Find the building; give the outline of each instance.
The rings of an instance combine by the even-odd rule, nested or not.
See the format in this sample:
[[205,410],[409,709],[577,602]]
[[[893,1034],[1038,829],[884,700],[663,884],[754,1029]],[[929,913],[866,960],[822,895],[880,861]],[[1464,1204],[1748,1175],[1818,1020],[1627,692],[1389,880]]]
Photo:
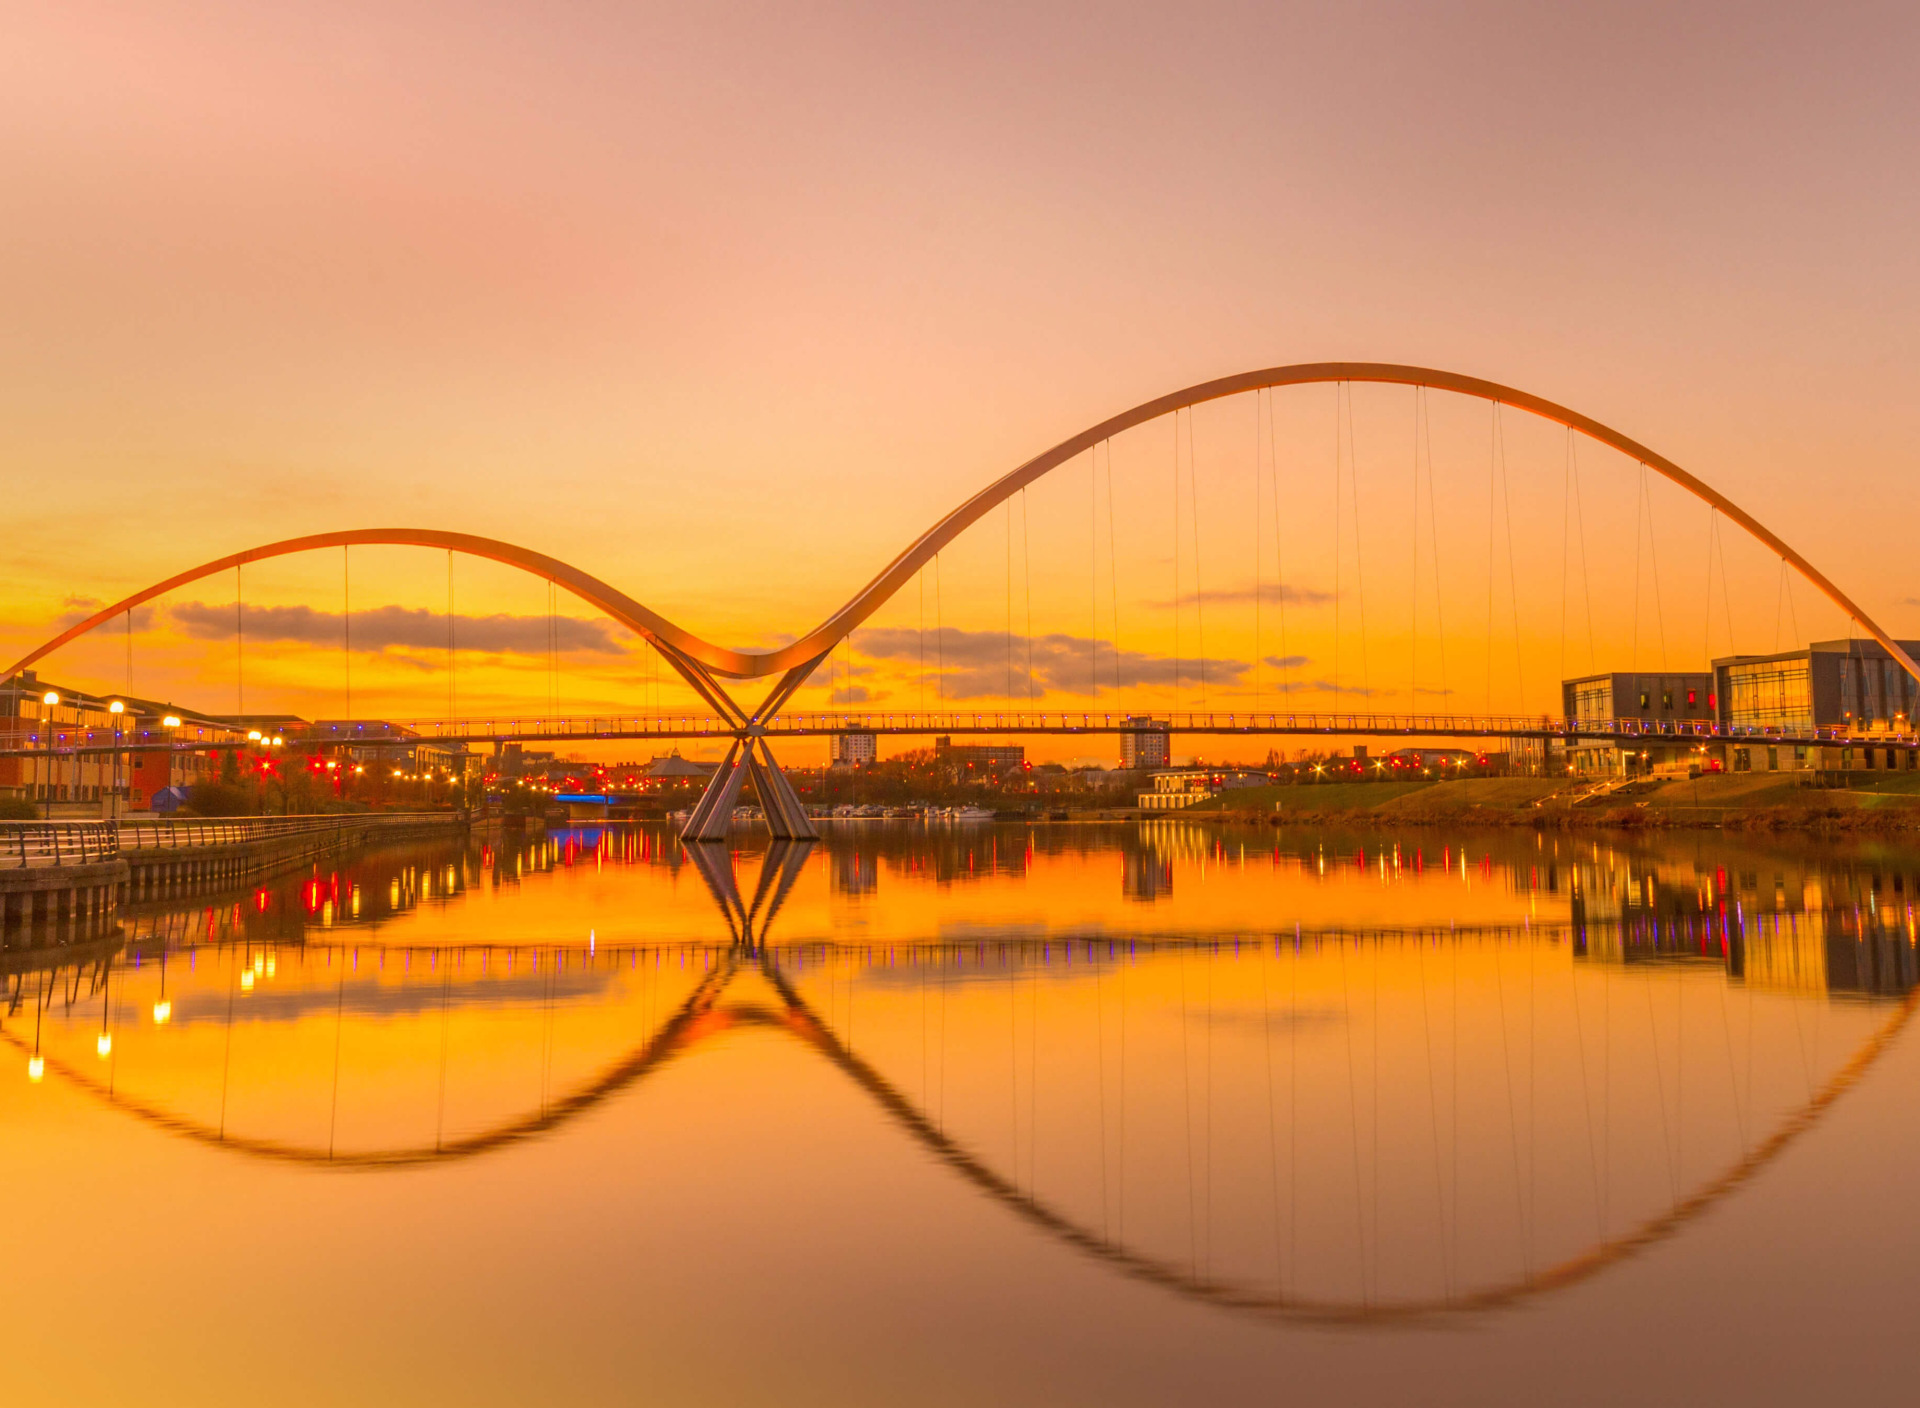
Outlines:
[[1024,745],[953,745],[950,735],[935,738],[935,765],[949,768],[962,778],[970,773],[977,777],[997,772],[1021,769],[1025,763]]
[[1170,740],[1166,724],[1147,717],[1129,717],[1126,722],[1138,730],[1120,734],[1120,767],[1125,770],[1141,770],[1168,767],[1170,760]]
[[[1865,639],[1815,642],[1799,651],[1729,657],[1713,661],[1719,721],[1728,737],[1723,764],[1731,771],[1822,768],[1842,771],[1915,768],[1918,762],[1912,743],[1916,713],[1920,713],[1920,686],[1878,642]],[[1739,734],[1807,735],[1828,728],[1843,730],[1856,739],[1887,738],[1892,747],[1870,743],[1832,747],[1740,742]],[[1920,642],[1902,641],[1900,647],[1910,655],[1920,652]]]
[[[1713,661],[1720,721],[1731,729],[1752,728],[1806,734],[1817,728],[1845,728],[1857,733],[1910,733],[1920,702],[1920,687],[1878,642],[1867,640],[1816,641],[1803,650],[1759,656],[1736,656]],[[1910,655],[1920,652],[1920,642],[1899,642]]]
[[1421,747],[1406,747],[1389,752],[1383,760],[1391,770],[1399,773],[1414,772],[1430,773],[1436,776],[1465,776],[1476,764],[1481,756],[1466,749],[1446,747],[1425,748]]
[[1575,726],[1613,730],[1625,722],[1650,731],[1648,735],[1628,743],[1607,739],[1577,739],[1568,748],[1568,765],[1573,772],[1599,775],[1654,771],[1659,768],[1685,765],[1699,756],[1698,742],[1678,735],[1669,743],[1659,738],[1663,726],[1712,723],[1718,715],[1713,672],[1605,672],[1562,681],[1562,715]]
[[1272,781],[1266,773],[1234,769],[1180,769],[1152,773],[1152,790],[1138,793],[1137,804],[1141,810],[1174,810],[1186,807],[1233,789],[1266,786]]
[[872,732],[843,732],[830,735],[830,760],[833,766],[867,766],[877,762],[877,735]]
[[704,784],[716,770],[716,764],[686,760],[675,750],[669,756],[652,758],[641,773],[641,784],[650,789],[669,786],[696,784]]
[[[48,757],[0,757],[0,794],[30,800],[51,808],[57,805],[105,808],[115,796],[126,796],[125,763],[104,755],[59,755],[57,749],[75,746],[88,734],[111,741],[116,724],[125,732],[134,726],[127,713],[114,714],[109,706],[118,696],[97,696],[40,678],[35,671],[26,670],[6,680],[0,700],[0,747],[32,750],[53,744]],[[51,707],[44,701],[50,692],[58,698]]]

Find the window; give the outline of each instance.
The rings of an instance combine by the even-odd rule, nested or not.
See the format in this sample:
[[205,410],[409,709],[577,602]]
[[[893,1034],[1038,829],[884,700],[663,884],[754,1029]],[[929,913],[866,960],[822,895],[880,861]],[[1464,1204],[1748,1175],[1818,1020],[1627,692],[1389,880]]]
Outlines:
[[1779,770],[1779,747],[1769,746],[1767,750],[1767,770]]
[[1737,726],[1782,728],[1797,731],[1813,728],[1811,669],[1805,656],[1796,659],[1733,664],[1727,668],[1728,703],[1727,722]]
[[1639,707],[1641,711],[1645,711],[1649,709],[1650,705],[1650,695],[1644,691],[1639,694]]
[[1686,692],[1686,706],[1690,709],[1696,708],[1698,700],[1697,689],[1688,689]]
[[1669,689],[1662,692],[1662,707],[1663,711],[1671,712],[1673,708],[1673,692]]

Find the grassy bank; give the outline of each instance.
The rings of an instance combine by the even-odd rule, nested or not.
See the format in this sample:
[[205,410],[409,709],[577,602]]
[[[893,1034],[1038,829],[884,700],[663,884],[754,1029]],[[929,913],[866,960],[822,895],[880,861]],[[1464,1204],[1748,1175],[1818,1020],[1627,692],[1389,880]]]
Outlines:
[[1286,786],[1238,789],[1181,811],[1180,816],[1278,824],[1319,819],[1396,824],[1459,823],[1567,828],[1709,827],[1735,829],[1883,830],[1920,829],[1920,774],[1896,774],[1864,779],[1844,789],[1803,788],[1792,774],[1760,773],[1640,782],[1606,796],[1593,796],[1590,784],[1566,779],[1504,778]]

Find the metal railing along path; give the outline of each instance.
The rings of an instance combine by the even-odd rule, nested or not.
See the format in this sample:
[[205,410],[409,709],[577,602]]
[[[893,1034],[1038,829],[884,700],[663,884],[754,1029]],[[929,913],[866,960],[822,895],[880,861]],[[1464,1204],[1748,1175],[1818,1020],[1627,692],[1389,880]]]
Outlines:
[[413,829],[428,824],[443,824],[452,820],[452,813],[354,813],[276,817],[156,819],[120,822],[119,846],[126,851],[180,850],[250,844],[291,837]]
[[176,820],[0,822],[0,870],[95,864],[114,860],[130,852],[185,851],[264,842],[288,837],[399,832],[451,821],[451,813],[383,813],[218,819],[194,818]]
[[93,865],[111,861],[119,856],[119,841],[116,824],[109,821],[46,821],[42,822],[0,822],[0,869],[16,870],[45,867]]

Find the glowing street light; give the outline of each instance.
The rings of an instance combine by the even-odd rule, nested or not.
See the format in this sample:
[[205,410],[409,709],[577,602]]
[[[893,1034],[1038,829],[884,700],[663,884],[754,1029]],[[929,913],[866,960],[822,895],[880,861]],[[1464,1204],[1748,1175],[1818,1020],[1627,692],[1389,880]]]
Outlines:
[[60,702],[59,693],[49,690],[43,696],[42,701],[45,711],[43,723],[44,745],[49,757],[46,787],[46,819],[51,820],[55,781],[53,753],[54,749],[54,709]]
[[125,703],[117,698],[107,705],[114,729],[113,776],[111,787],[110,815],[119,816],[122,785],[121,764],[121,745],[123,738],[122,717],[125,711]]
[[28,1064],[28,1079],[33,1082],[38,1082],[43,1079],[45,1068],[44,1058],[36,1054],[30,1057]]

